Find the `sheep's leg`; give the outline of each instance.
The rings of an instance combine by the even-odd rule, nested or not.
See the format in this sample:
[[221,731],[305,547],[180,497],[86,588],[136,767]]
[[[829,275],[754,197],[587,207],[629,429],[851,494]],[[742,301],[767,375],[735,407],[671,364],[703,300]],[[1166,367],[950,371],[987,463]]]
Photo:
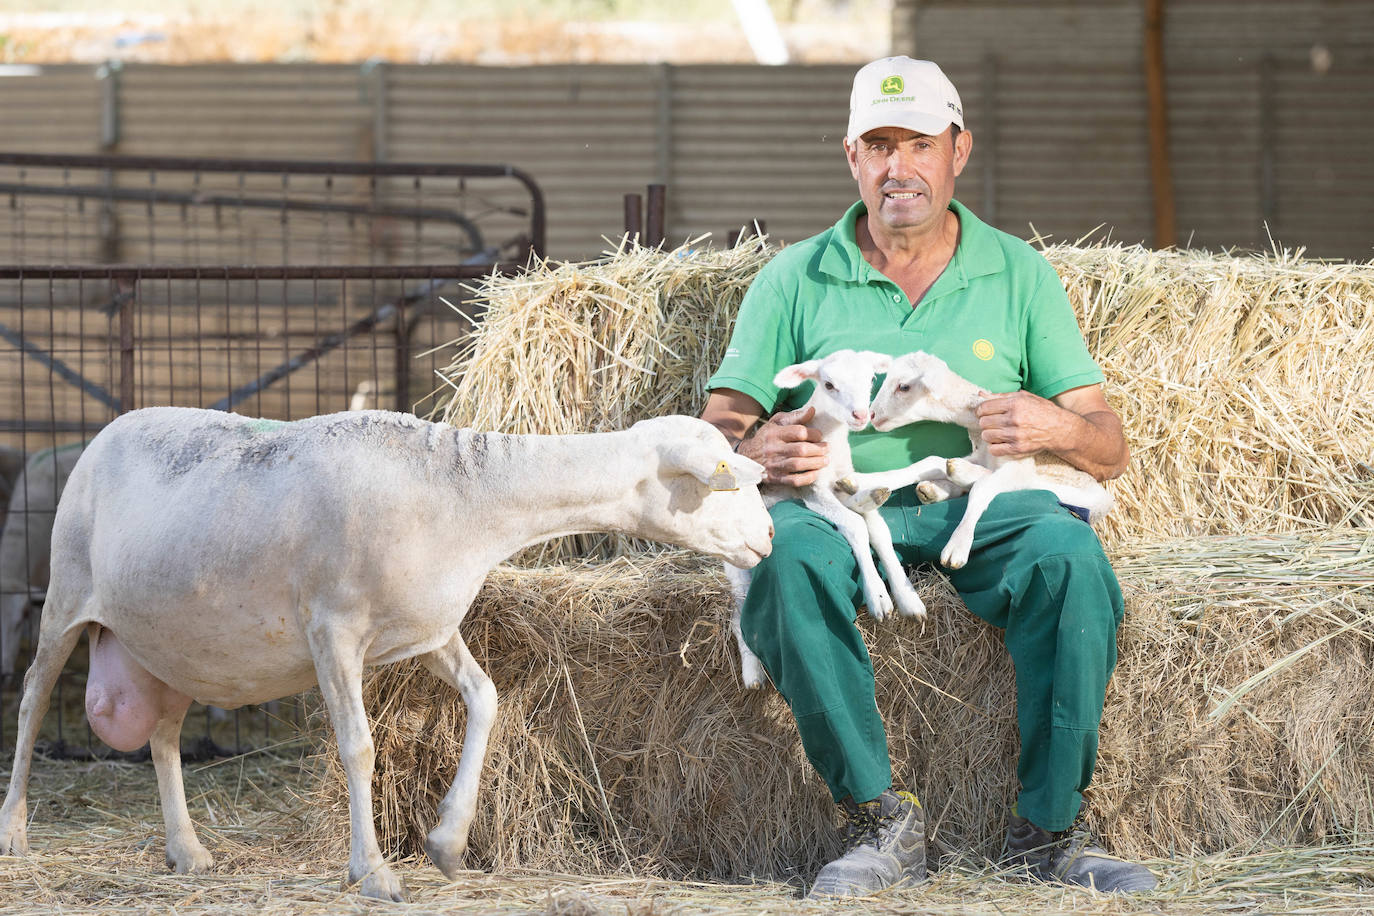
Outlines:
[[761,662],[747,644],[742,634],[741,621],[742,607],[752,580],[751,570],[742,569],[727,563],[724,568],[731,586],[732,604],[731,630],[737,640],[741,661],[741,676],[746,689],[756,689],[762,686],[765,672]]
[[886,573],[893,600],[899,613],[906,617],[926,618],[926,609],[895,552],[892,542],[890,530],[877,510],[863,514],[873,550]]
[[808,507],[830,520],[849,544],[857,562],[865,603],[871,615],[879,621],[885,620],[893,611],[893,602],[875,566],[870,549],[869,532],[863,517],[845,508],[831,492],[818,486],[813,486],[805,501]]
[[967,562],[977,521],[986,510],[993,498],[998,494],[1026,488],[1022,478],[1023,467],[1017,462],[1003,465],[981,477],[973,483],[968,496],[968,501],[964,515],[941,553],[941,563],[952,570],[962,568]]
[[[371,785],[375,756],[375,750],[367,719],[361,691],[362,653],[357,647],[343,646],[325,622],[307,631],[322,695],[335,730],[338,748],[348,784],[351,836],[347,884],[361,883],[360,891],[364,896],[399,901],[405,899],[400,882],[383,858],[378,845],[373,818]],[[313,617],[326,622],[332,616],[319,609]]]
[[460,635],[456,633],[446,646],[420,657],[426,668],[459,692],[467,706],[467,725],[457,773],[454,782],[439,807],[439,822],[426,838],[425,847],[428,856],[447,878],[455,879],[460,871],[460,862],[467,845],[469,831],[476,812],[476,800],[480,775],[497,709],[497,695],[493,682],[475,660]]
[[0,855],[24,855],[28,853],[26,796],[34,746],[39,727],[48,708],[51,692],[67,660],[83,632],[82,627],[74,626],[55,632],[59,617],[69,619],[57,612],[50,599],[44,612],[46,627],[41,627],[39,642],[32,662],[25,676],[22,695],[10,782],[0,814]]
[[180,736],[187,706],[181,706],[179,710],[169,711],[158,720],[150,739],[150,747],[157,778],[166,834],[166,860],[169,867],[179,874],[206,872],[211,868],[214,859],[197,838],[187,807],[181,767]]

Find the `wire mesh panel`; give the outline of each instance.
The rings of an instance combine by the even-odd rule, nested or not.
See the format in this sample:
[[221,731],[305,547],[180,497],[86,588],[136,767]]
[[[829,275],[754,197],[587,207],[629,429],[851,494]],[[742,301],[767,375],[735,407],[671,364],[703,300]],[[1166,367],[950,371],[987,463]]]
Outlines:
[[543,194],[526,174],[508,166],[350,163],[111,156],[64,156],[0,153],[0,204],[8,209],[8,230],[0,235],[0,263],[45,265],[115,263],[199,265],[398,265],[520,262],[531,249],[542,251],[545,236]]
[[[521,176],[515,184],[527,193],[522,207],[505,187],[488,200],[482,182],[513,180],[508,170],[490,166],[374,167],[337,164],[0,155],[0,202],[11,211],[0,241],[0,498],[5,514],[0,540],[0,741],[11,746],[20,673],[27,667],[48,575],[47,554],[55,507],[83,445],[114,417],[127,410],[156,405],[204,407],[287,421],[329,412],[376,408],[421,412],[449,355],[437,348],[468,331],[476,317],[465,313],[464,283],[523,262],[543,248],[542,203],[537,187]],[[84,649],[79,649],[53,699],[58,712],[45,723],[51,751],[79,755],[108,753],[83,723]],[[197,754],[261,744],[286,726],[272,710],[224,717],[205,709]]]

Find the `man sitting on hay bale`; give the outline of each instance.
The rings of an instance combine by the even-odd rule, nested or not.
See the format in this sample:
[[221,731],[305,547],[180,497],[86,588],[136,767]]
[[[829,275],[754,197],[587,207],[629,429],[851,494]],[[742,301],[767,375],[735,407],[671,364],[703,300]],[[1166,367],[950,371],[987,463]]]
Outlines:
[[[810,390],[779,391],[771,382],[780,368],[844,348],[899,354],[924,349],[988,391],[1010,393],[987,401],[979,410],[982,433],[995,455],[1027,455],[1047,449],[1103,481],[1121,474],[1129,457],[1120,421],[1102,394],[1103,374],[1090,356],[1059,278],[1044,258],[1023,241],[987,226],[953,198],[954,185],[973,149],[956,90],[935,63],[896,56],[868,64],[855,75],[845,150],[861,198],[831,229],[785,249],[760,272],[745,298],[703,416],[730,437],[739,452],[764,464],[769,482],[808,485],[828,459],[806,411],[796,409]],[[1157,883],[1147,868],[1109,856],[1078,826],[1083,794],[1093,774],[1106,687],[1116,661],[1116,634],[1124,609],[1119,585],[1093,530],[1043,490],[1002,494],[980,520],[968,564],[949,577],[971,612],[1004,631],[1016,672],[1021,790],[1008,818],[1007,856],[1039,878],[1117,891],[1146,890]],[[854,619],[860,591],[853,554],[832,525],[792,500],[775,505],[773,554],[756,568],[741,620],[745,638],[792,709],[805,751],[847,818],[844,855],[820,869],[812,896],[865,894],[926,877],[924,815],[914,793],[894,790],[885,732],[876,704],[872,664]],[[854,464],[860,472],[893,469],[933,454],[952,457],[968,454],[968,434],[953,425],[922,423],[883,433],[870,430],[850,436]],[[966,498],[921,506],[910,487],[897,491],[882,511],[904,563],[934,562],[965,511]]]

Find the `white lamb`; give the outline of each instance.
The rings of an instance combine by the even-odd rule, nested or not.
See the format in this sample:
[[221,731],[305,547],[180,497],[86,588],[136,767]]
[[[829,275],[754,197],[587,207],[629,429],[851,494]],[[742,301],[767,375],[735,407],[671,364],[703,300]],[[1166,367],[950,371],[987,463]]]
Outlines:
[[[887,370],[890,356],[868,351],[838,350],[825,357],[789,366],[777,374],[773,383],[780,388],[794,388],[809,379],[817,383],[805,406],[816,408],[810,426],[819,431],[828,447],[828,463],[812,484],[799,488],[783,485],[765,485],[762,490],[766,505],[789,499],[800,499],[808,508],[831,521],[851,547],[858,563],[865,602],[871,615],[881,622],[895,609],[906,617],[925,617],[926,609],[893,550],[890,532],[876,508],[889,496],[884,490],[870,491],[862,506],[835,493],[835,481],[854,472],[848,439],[849,432],[865,429],[871,418],[869,403],[875,375]],[[747,646],[740,625],[740,615],[752,578],[751,573],[726,564],[726,573],[731,582],[733,603],[732,629],[740,649],[742,678],[747,689],[761,686],[764,674],[761,662]],[[890,596],[870,555],[870,546],[881,562],[893,590]]]
[[1114,501],[1108,490],[1092,476],[1048,452],[1017,458],[991,455],[981,435],[976,409],[992,395],[953,372],[943,360],[919,350],[893,359],[884,382],[872,405],[874,428],[887,431],[917,421],[932,421],[958,424],[968,431],[972,451],[964,458],[928,457],[904,469],[866,474],[853,474],[839,484],[842,491],[862,495],[875,489],[893,489],[914,484],[923,502],[936,502],[967,490],[969,499],[965,514],[940,555],[942,564],[956,570],[967,563],[977,521],[997,494],[1016,490],[1041,489],[1052,491],[1061,503],[1087,511],[1089,522],[1095,524],[1111,510]]
[[771,520],[757,490],[762,466],[733,453],[722,433],[691,416],[648,419],[623,432],[570,436],[519,436],[481,433],[376,410],[277,423],[206,410],[152,407],[119,417],[96,436],[75,467],[58,509],[52,535],[51,577],[33,661],[25,678],[10,785],[0,812],[0,856],[27,852],[26,790],[35,738],[57,676],[84,631],[92,649],[86,708],[94,733],[113,747],[130,750],[150,739],[167,834],[167,863],[180,873],[208,870],[212,856],[197,839],[187,809],[180,772],[179,729],[191,699],[228,708],[294,694],[318,683],[334,727],[349,790],[352,837],[348,876],[366,895],[400,900],[402,886],[377,847],[371,800],[374,748],[362,700],[362,669],[415,657],[462,695],[469,711],[458,772],[425,845],[431,859],[450,879],[458,874],[475,810],[479,776],[496,710],[496,689],[467,648],[458,627],[490,568],[523,547],[569,533],[615,530],[700,550],[741,566],[752,566],[771,550]]

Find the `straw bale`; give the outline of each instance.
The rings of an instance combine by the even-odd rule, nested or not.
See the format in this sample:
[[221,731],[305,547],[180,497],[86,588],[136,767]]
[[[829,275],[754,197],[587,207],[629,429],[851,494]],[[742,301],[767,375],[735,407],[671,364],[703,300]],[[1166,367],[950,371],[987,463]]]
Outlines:
[[[1241,258],[1127,248],[1056,246],[1045,252],[1064,280],[1135,453],[1131,471],[1112,484],[1119,506],[1101,531],[1128,595],[1119,664],[1109,692],[1090,820],[1123,855],[1205,853],[1361,837],[1374,821],[1374,709],[1367,687],[1374,662],[1369,529],[1374,518],[1374,320],[1374,265],[1324,264],[1287,255]],[[566,539],[494,573],[463,626],[471,646],[496,680],[502,701],[470,856],[475,864],[722,876],[807,874],[834,852],[830,803],[800,751],[785,703],[775,694],[740,692],[723,577],[711,562],[614,538]],[[535,266],[520,278],[492,278],[480,289],[487,317],[449,368],[442,419],[483,429],[553,433],[616,428],[664,412],[697,413],[743,291],[772,250],[752,245],[736,249],[618,250],[597,263]],[[922,792],[937,855],[994,855],[1015,783],[1016,735],[1012,672],[998,632],[968,615],[940,573],[922,569],[916,582],[931,609],[930,622],[866,628],[897,781]],[[414,665],[381,671],[366,686],[378,736],[377,800],[382,837],[393,851],[414,852],[457,765],[462,704]],[[321,756],[320,794],[336,817],[345,799],[336,764]]]
[[1054,246],[1044,252],[1067,287],[1090,348],[1106,373],[1108,397],[1121,415],[1134,458],[1126,474],[1111,485],[1119,506],[1102,527],[1104,542],[1213,534],[1318,531],[1329,526],[1371,526],[1374,516],[1374,264],[1312,262],[1287,254],[1243,258],[1118,246]]
[[[1315,531],[1331,526],[1374,526],[1374,264],[1326,263],[1287,255],[1231,257],[1195,252],[1158,252],[1139,247],[1059,245],[1044,251],[1065,284],[1089,345],[1107,376],[1106,394],[1121,415],[1134,460],[1124,476],[1111,484],[1118,506],[1100,529],[1105,543],[1214,534]],[[456,425],[518,433],[561,433],[612,429],[667,412],[698,413],[704,402],[703,384],[718,364],[743,292],[774,250],[754,245],[723,249],[685,246],[670,253],[627,246],[593,263],[538,264],[518,278],[492,278],[477,291],[487,316],[445,371],[450,387],[435,415]],[[641,551],[644,545],[604,536],[566,540],[533,556],[538,560]]]
[[[469,857],[475,868],[521,867],[723,878],[808,874],[835,851],[829,795],[803,760],[785,704],[774,691],[743,692],[728,624],[727,585],[715,563],[679,553],[530,570],[502,566],[489,578],[464,628],[474,653],[496,681],[501,701]],[[1374,578],[1367,561],[1374,542],[1349,538],[1260,542],[1273,553],[1267,563],[1251,541],[1212,545],[1270,568],[1268,578],[1240,579],[1228,568],[1208,572],[1198,553],[1150,552],[1119,556],[1130,610],[1120,638],[1121,659],[1109,693],[1091,821],[1124,855],[1157,856],[1356,839],[1374,823],[1368,776],[1374,766],[1374,702],[1367,688],[1374,665]],[[862,625],[871,647],[896,780],[920,790],[934,852],[952,858],[995,855],[1015,785],[1014,677],[998,631],[966,613],[943,577],[931,574],[920,584],[932,612],[929,624]],[[376,799],[381,840],[393,854],[415,854],[456,769],[465,714],[457,697],[416,664],[380,670],[366,685],[377,741]],[[346,829],[344,783],[333,755],[320,756],[327,828]]]

